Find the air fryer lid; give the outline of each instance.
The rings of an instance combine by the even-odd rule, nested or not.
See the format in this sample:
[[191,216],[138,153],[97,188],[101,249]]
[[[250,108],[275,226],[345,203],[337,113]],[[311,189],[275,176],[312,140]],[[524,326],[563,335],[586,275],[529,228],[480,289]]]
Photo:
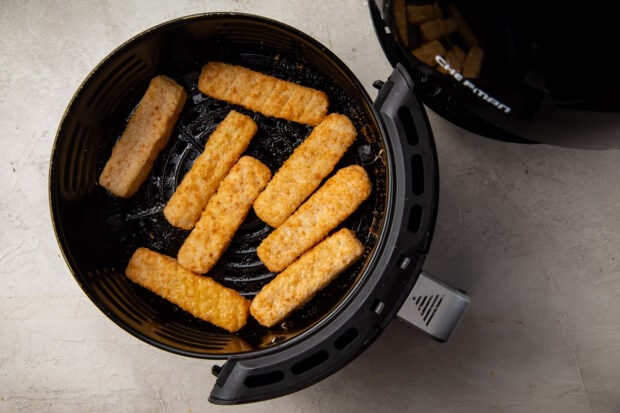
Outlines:
[[[405,72],[397,69],[381,90],[374,106],[360,83],[338,58],[310,37],[280,23],[253,16],[234,14],[206,14],[174,20],[142,33],[113,51],[86,79],[73,98],[60,125],[50,163],[50,201],[52,217],[59,244],[74,277],[91,300],[115,323],[140,339],[165,350],[194,357],[228,360],[223,367],[213,368],[219,376],[210,400],[219,403],[235,403],[275,397],[305,387],[336,371],[362,351],[378,335],[393,316],[415,282],[428,249],[436,215],[437,195],[437,175],[435,151],[427,119],[412,91],[412,83]],[[238,334],[231,334],[197,319],[128,280],[123,273],[129,257],[137,247],[146,247],[174,257],[188,232],[171,227],[162,215],[163,207],[216,126],[232,108],[254,117],[260,129],[247,151],[275,171],[310,131],[306,126],[269,118],[202,95],[195,87],[200,68],[210,59],[239,64],[325,91],[330,99],[330,111],[348,114],[358,130],[358,138],[336,169],[352,163],[364,166],[374,184],[371,196],[343,225],[354,230],[366,248],[363,258],[280,326],[267,330],[252,319]],[[167,147],[159,156],[150,175],[137,194],[127,200],[113,197],[95,182],[115,142],[153,75],[166,74],[184,85],[189,97]],[[256,257],[256,246],[272,230],[251,212],[211,276],[251,299],[272,277]]]
[[[474,132],[493,138],[516,142],[531,141],[586,148],[619,148],[620,140],[617,131],[620,127],[620,106],[617,97],[620,93],[620,80],[610,59],[617,37],[617,17],[620,13],[620,3],[612,1],[575,2],[460,0],[445,1],[411,0],[376,0],[369,3],[377,33],[390,62],[404,64],[418,85],[417,93],[430,108],[452,122]],[[458,55],[458,49],[466,56],[465,63]]]

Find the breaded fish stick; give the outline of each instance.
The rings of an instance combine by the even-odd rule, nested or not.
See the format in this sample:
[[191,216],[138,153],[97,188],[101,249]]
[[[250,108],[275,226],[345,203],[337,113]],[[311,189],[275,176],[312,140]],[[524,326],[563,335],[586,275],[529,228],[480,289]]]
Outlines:
[[203,66],[198,82],[198,89],[203,93],[214,98],[226,101],[266,115],[314,126],[320,122],[326,114],[329,106],[328,97],[324,92],[270,76],[241,66],[212,61]]
[[406,7],[407,11],[407,19],[411,25],[419,25],[428,21],[439,19],[443,18],[443,12],[441,8],[435,3],[431,4],[417,5],[409,5]]
[[247,322],[250,302],[234,290],[225,287],[208,277],[197,275],[181,267],[174,258],[152,251],[146,248],[138,248],[131,258],[126,269],[126,275],[134,282],[175,304],[196,317],[211,323],[230,332],[235,332],[241,329]]
[[[466,55],[464,51],[458,46],[454,46],[448,50],[445,56],[445,61],[449,64],[451,68],[458,72],[461,72],[463,63],[465,61]],[[443,73],[448,73],[448,71],[440,66],[436,69]]]
[[436,66],[435,56],[439,55],[443,57],[446,53],[445,49],[439,40],[435,40],[424,44],[420,47],[412,51],[412,53],[415,57],[432,67]]
[[180,228],[189,230],[195,225],[211,197],[224,177],[246,149],[257,131],[257,125],[251,118],[235,111],[231,111],[210,136],[206,143],[204,150],[196,159],[192,167],[186,174],[165,207],[163,212],[168,221],[173,225]]
[[451,18],[446,19],[440,19],[428,21],[423,23],[419,26],[420,32],[424,40],[431,41],[439,39],[455,32],[458,27],[455,20]]
[[409,40],[407,22],[407,10],[405,4],[405,0],[394,0],[392,4],[392,12],[398,35],[400,39],[405,46],[408,46]]
[[363,167],[357,165],[353,165],[341,169],[332,177],[325,182],[308,200],[301,205],[297,211],[263,240],[257,249],[258,257],[271,272],[280,272],[306,251],[320,241],[358,208],[361,203],[370,196],[371,184],[367,174]]
[[250,308],[251,315],[261,324],[267,327],[272,327],[285,319],[288,315],[308,302],[315,294],[326,286],[353,263],[362,256],[364,249],[362,244],[349,229],[343,228],[327,238],[308,251],[262,288],[252,301]]
[[271,173],[268,167],[258,160],[248,156],[243,156],[232,168],[208,203],[198,222],[179,250],[177,258],[180,264],[185,268],[199,274],[206,273],[214,266],[230,243],[235,233],[247,215],[255,199],[265,186],[271,177]]
[[181,112],[187,97],[185,90],[173,80],[165,76],[157,76],[152,79],[146,92],[140,101],[121,136],[112,149],[112,153],[105,166],[99,178],[99,184],[118,197],[127,198],[133,195],[146,179],[151,170],[155,160],[161,151],[167,144],[175,124]]
[[463,64],[463,76],[466,78],[477,78],[480,74],[480,72],[484,56],[484,52],[480,47],[475,46],[470,49],[468,53]]
[[320,184],[323,179],[331,172],[337,163],[355,139],[357,134],[355,127],[348,117],[338,114],[329,114],[321,123],[316,126],[310,134],[294,151],[277,172],[264,190],[259,196],[254,204],[254,209],[258,217],[272,227],[279,227]]

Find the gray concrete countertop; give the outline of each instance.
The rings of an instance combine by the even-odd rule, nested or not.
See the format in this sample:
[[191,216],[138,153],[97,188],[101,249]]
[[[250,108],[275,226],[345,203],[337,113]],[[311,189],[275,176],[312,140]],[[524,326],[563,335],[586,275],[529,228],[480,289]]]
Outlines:
[[89,301],[72,277],[57,246],[50,219],[47,191],[49,156],[60,119],[75,90],[99,61],[124,41],[150,27],[176,17],[208,11],[238,11],[262,15],[288,23],[318,39],[342,59],[374,97],[372,81],[386,78],[391,69],[376,39],[365,1],[222,1],[27,1],[5,0],[0,5],[0,296],[0,412],[287,412],[620,412],[620,151],[589,151],[537,145],[525,146],[496,142],[470,134],[430,113],[430,119],[438,147],[441,181],[439,215],[434,240],[425,267],[429,272],[470,293],[472,305],[449,343],[439,344],[395,319],[371,347],[345,368],[316,385],[279,399],[231,408],[210,405],[206,399],[215,380],[210,371],[212,362],[182,357],[151,347],[118,328]]

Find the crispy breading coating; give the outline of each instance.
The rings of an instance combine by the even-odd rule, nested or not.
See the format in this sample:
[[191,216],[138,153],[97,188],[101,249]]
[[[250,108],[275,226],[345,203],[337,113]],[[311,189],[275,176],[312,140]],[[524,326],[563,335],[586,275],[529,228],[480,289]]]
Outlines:
[[246,217],[255,199],[265,186],[271,177],[271,173],[268,167],[258,160],[249,156],[243,156],[232,168],[229,173],[222,181],[216,192],[211,198],[195,227],[186,239],[180,249],[177,258],[180,264],[188,270],[201,274],[208,272],[217,262],[230,243],[235,233]]
[[329,174],[356,138],[357,133],[355,127],[349,118],[343,115],[334,113],[327,116],[294,151],[276,173],[265,189],[259,196],[254,204],[254,209],[258,217],[271,226],[276,228],[284,222],[320,184],[323,179]]
[[437,64],[434,57],[438,55],[443,57],[447,54],[445,49],[439,40],[435,40],[424,44],[420,47],[412,51],[413,55],[428,65],[433,67]]
[[344,228],[325,239],[303,255],[262,288],[252,301],[250,308],[251,315],[261,324],[267,327],[272,327],[285,319],[295,310],[300,308],[312,298],[315,294],[326,286],[353,263],[362,256],[364,249],[362,244],[351,230]]
[[429,21],[443,18],[443,12],[441,8],[435,3],[431,4],[415,5],[406,5],[407,15],[407,19],[410,24],[415,25],[419,25]]
[[444,37],[457,31],[458,27],[456,21],[451,18],[446,19],[441,19],[433,20],[422,23],[419,27],[420,32],[422,37],[425,41],[430,41],[437,40]]
[[[458,46],[454,46],[448,50],[445,56],[445,61],[449,64],[451,68],[458,72],[462,72],[462,67],[465,60],[466,56],[465,52]],[[437,70],[443,73],[448,73],[448,71],[442,67],[438,65]]]
[[222,180],[249,145],[257,130],[257,125],[250,117],[235,111],[231,111],[210,136],[207,141],[204,150],[196,159],[192,167],[186,174],[163,210],[166,219],[173,225],[183,229],[191,229],[199,219],[210,198],[214,194]]
[[320,122],[327,113],[329,102],[327,95],[322,91],[273,77],[241,66],[213,61],[203,66],[198,82],[198,89],[203,93],[214,98],[226,101],[266,115],[314,126]]
[[332,177],[325,182],[308,200],[301,205],[297,211],[263,240],[257,249],[258,257],[270,271],[280,272],[306,251],[320,241],[358,208],[361,203],[369,197],[371,190],[371,184],[365,169],[358,165],[353,165],[341,169]]
[[175,124],[180,114],[188,95],[183,88],[173,80],[165,76],[161,75],[153,78],[119,139],[112,148],[112,152],[99,178],[99,183],[117,197],[127,198],[133,195],[146,179],[152,168],[155,160],[161,151],[167,144]]
[[237,332],[247,323],[250,302],[234,290],[223,286],[209,277],[197,275],[185,269],[173,258],[150,250],[146,248],[138,248],[132,256],[126,268],[126,275],[134,282],[146,288],[178,306],[196,317],[211,323],[230,332]]
[[484,52],[480,47],[474,46],[468,51],[467,55],[463,64],[463,76],[467,78],[475,78],[479,77],[482,64],[484,57]]

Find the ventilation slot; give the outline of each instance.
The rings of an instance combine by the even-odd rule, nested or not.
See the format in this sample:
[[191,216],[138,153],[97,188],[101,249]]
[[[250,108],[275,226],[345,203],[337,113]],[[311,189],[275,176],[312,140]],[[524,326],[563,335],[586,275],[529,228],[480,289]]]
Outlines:
[[419,142],[419,140],[412,115],[408,108],[403,106],[398,109],[397,115],[401,122],[407,139],[408,143],[412,145],[417,145]]
[[446,295],[440,294],[442,295],[432,295],[412,297],[415,303],[426,326],[430,324],[445,296]]
[[251,388],[256,388],[275,384],[284,380],[284,373],[281,371],[274,371],[268,373],[257,375],[248,376],[244,382],[246,387]]
[[424,171],[423,158],[418,154],[414,154],[411,159],[412,179],[412,190],[415,195],[422,195],[424,192]]
[[421,205],[414,205],[411,209],[408,224],[408,229],[413,233],[417,233],[420,229],[421,222],[422,218],[422,213],[423,211]]
[[337,350],[342,350],[352,343],[358,336],[359,334],[358,330],[354,328],[351,328],[346,331],[335,341],[334,346]]
[[294,364],[291,369],[292,373],[296,375],[302,374],[318,366],[324,362],[329,358],[329,354],[325,351],[320,351],[303,360]]

